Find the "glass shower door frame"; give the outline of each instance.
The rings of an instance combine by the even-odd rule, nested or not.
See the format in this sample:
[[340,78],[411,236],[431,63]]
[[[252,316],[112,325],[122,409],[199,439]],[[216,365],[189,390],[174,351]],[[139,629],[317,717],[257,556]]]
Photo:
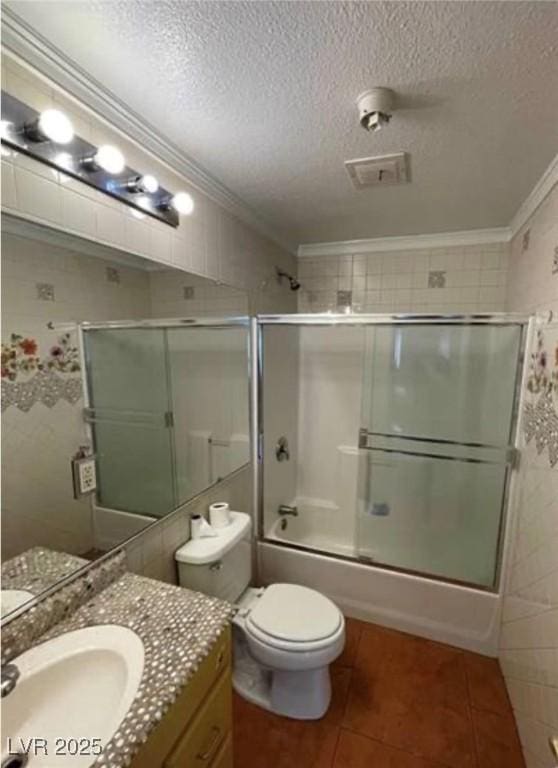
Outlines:
[[[526,373],[526,348],[533,329],[534,316],[512,313],[481,313],[465,315],[446,314],[343,314],[322,313],[314,314],[257,315],[251,322],[251,416],[253,487],[253,507],[255,511],[256,539],[281,548],[293,549],[386,570],[423,577],[431,580],[468,587],[480,591],[495,593],[500,591],[504,553],[505,534],[509,521],[510,488],[513,470],[517,465],[519,457],[519,439],[520,401],[522,386]],[[521,332],[514,386],[514,394],[504,486],[502,495],[497,542],[496,563],[494,584],[488,587],[374,561],[370,562],[334,552],[318,551],[305,545],[279,541],[266,538],[264,526],[264,470],[263,377],[264,331],[267,326],[324,327],[349,326],[371,326],[376,325],[457,325],[520,326]],[[458,448],[478,448],[493,450],[498,446],[438,440],[432,442],[444,444]],[[363,448],[368,435],[366,430],[361,430],[359,437],[359,448]],[[470,459],[474,463],[481,459]],[[429,440],[420,440],[426,444]]]

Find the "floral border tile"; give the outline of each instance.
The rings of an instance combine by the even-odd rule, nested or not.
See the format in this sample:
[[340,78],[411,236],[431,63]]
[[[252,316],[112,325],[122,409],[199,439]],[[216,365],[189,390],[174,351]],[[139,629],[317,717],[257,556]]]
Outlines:
[[61,400],[65,400],[72,405],[76,404],[82,397],[82,384],[80,376],[63,379],[57,374],[52,371],[46,372],[40,371],[27,381],[21,382],[3,382],[1,396],[1,411],[4,412],[8,407],[13,406],[24,412],[28,412],[33,406],[39,402],[50,408],[57,404]]
[[51,408],[62,399],[73,405],[82,397],[81,377],[75,375],[80,373],[79,349],[72,341],[71,333],[66,333],[61,336],[44,357],[39,356],[38,342],[34,339],[12,332],[9,343],[2,343],[1,358],[1,376],[3,381],[1,397],[1,411],[5,411],[8,407],[13,406],[24,412],[29,411],[33,405],[40,402]]
[[526,404],[524,410],[524,423],[523,428],[527,445],[534,439],[536,449],[539,455],[547,448],[551,468],[558,464],[558,339],[554,344],[550,344],[551,353],[547,347],[543,331],[540,328],[537,332],[536,348],[531,357],[529,376],[527,382],[527,391],[537,399]]

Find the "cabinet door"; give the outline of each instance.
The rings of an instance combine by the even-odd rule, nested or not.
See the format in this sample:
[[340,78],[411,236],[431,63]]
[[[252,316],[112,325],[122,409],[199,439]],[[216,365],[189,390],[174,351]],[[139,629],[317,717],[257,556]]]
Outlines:
[[163,719],[150,735],[132,761],[131,768],[161,768],[174,752],[175,745],[181,744],[197,720],[198,715],[217,686],[224,679],[228,680],[229,696],[232,696],[230,662],[231,658],[230,627],[227,626],[195,674],[182,691]]
[[164,764],[164,768],[206,768],[211,765],[232,728],[232,693],[230,672],[226,671],[222,676],[195,717],[191,725]]

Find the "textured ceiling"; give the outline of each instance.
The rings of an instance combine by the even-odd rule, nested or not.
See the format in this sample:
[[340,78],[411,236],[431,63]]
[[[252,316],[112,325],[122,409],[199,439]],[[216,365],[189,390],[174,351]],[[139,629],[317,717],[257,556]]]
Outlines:
[[[506,226],[558,150],[558,2],[210,2],[115,0],[108,2],[7,2],[15,12],[225,184],[291,242],[313,242]],[[411,154],[412,183],[405,186],[354,191],[342,163],[347,159],[403,150]],[[399,92],[401,105],[388,129],[375,136],[359,128],[354,100],[363,89],[384,84]]]

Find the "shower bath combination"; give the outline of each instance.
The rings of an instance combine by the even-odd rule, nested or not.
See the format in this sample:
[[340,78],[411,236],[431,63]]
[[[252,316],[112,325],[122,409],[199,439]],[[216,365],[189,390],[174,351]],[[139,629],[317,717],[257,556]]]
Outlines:
[[[488,654],[494,651],[509,519],[508,511],[517,457],[518,417],[525,348],[531,327],[528,317],[509,314],[461,316],[407,315],[313,315],[258,316],[253,332],[258,356],[252,363],[258,409],[253,428],[254,505],[257,512],[258,557],[263,583],[286,580],[321,589],[349,614]],[[275,446],[279,433],[290,447],[290,461],[277,462]],[[294,507],[299,514],[286,518],[281,510]]]

